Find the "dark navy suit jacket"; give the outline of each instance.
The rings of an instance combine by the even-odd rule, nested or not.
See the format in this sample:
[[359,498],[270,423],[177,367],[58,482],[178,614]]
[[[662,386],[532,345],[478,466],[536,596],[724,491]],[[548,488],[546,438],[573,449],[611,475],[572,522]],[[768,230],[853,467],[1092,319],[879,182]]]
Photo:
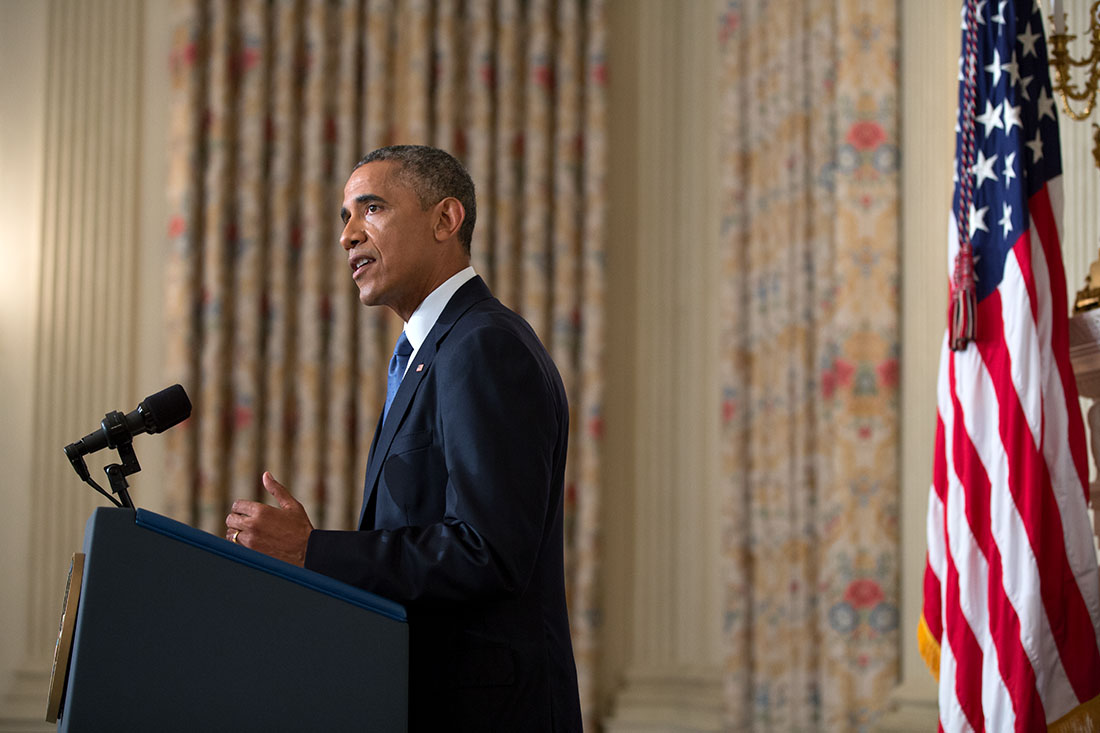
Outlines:
[[405,604],[410,616],[410,730],[580,731],[581,727],[576,674],[565,603],[563,556],[563,488],[568,426],[568,406],[558,371],[529,324],[495,299],[479,276],[465,283],[453,296],[411,362],[386,419],[377,429],[367,468],[360,531],[314,531],[309,539],[306,567]]

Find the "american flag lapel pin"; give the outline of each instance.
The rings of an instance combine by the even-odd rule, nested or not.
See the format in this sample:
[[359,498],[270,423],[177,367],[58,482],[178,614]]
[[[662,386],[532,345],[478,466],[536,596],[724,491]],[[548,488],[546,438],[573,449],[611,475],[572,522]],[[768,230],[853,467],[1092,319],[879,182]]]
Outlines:
[[419,373],[419,372],[423,371],[424,365],[425,364],[421,363],[419,364],[418,364],[415,370],[415,371]]

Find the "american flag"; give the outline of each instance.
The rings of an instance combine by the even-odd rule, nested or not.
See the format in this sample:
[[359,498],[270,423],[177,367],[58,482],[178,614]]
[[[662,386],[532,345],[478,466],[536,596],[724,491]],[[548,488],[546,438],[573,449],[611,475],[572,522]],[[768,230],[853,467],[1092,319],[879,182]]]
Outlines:
[[[1062,201],[1060,144],[1041,17],[1035,0],[964,0],[953,208],[949,234],[955,326],[974,324],[973,341],[950,329],[944,339],[938,383],[935,456],[928,514],[928,551],[920,634],[921,653],[939,679],[939,715],[942,730],[1045,731],[1048,724],[1090,721],[1100,731],[1100,578],[1087,511],[1087,460],[1084,429],[1069,359],[1066,285],[1059,238]],[[970,312],[965,305],[965,289],[972,284],[976,303]]]

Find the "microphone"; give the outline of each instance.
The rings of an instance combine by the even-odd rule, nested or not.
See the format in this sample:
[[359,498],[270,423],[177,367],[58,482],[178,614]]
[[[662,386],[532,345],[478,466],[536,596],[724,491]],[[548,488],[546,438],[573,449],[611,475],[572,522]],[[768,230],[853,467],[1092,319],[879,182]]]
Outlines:
[[116,411],[107,414],[101,423],[101,428],[66,446],[64,452],[71,462],[105,448],[113,448],[131,441],[133,436],[143,433],[157,434],[175,426],[190,416],[192,405],[183,387],[177,383],[147,397],[135,410],[124,416]]

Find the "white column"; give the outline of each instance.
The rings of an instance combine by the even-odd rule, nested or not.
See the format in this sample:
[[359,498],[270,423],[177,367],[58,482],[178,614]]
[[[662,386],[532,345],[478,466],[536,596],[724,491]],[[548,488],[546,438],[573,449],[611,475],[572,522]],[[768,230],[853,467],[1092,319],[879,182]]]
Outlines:
[[[611,507],[615,496],[629,496],[632,513],[627,517],[630,583],[617,579],[629,601],[628,628],[624,636],[625,674],[611,682],[617,686],[605,728],[610,733],[663,730],[708,731],[721,729],[721,608],[718,527],[719,392],[717,374],[716,275],[718,224],[715,118],[717,50],[717,23],[710,3],[611,2],[610,19],[619,44],[637,40],[629,55],[636,67],[628,72],[612,48],[612,74],[631,74],[628,80],[613,77],[612,84],[632,84],[630,92],[612,89],[612,158],[614,182],[631,193],[612,200],[609,277],[630,277],[613,266],[623,260],[636,270],[636,289],[626,306],[632,313],[621,348],[608,349],[624,365],[609,364],[609,379],[628,379],[629,391],[609,389],[609,400],[621,393],[632,401],[623,411],[609,412],[609,430],[630,433],[633,474],[624,487],[622,475],[608,477]],[[617,113],[637,125],[628,141],[615,138]],[[636,109],[615,109],[615,101],[625,98]],[[624,417],[612,425],[612,413]]]
[[[71,554],[81,548],[85,522],[93,508],[105,502],[78,479],[60,449],[94,428],[98,417],[133,400],[138,313],[140,250],[138,201],[141,104],[143,5],[137,0],[49,0],[46,11],[44,97],[41,210],[23,213],[41,219],[40,240],[26,244],[39,250],[39,271],[23,275],[37,282],[37,307],[32,362],[30,441],[28,485],[15,489],[29,493],[29,548],[25,600],[25,639],[14,681],[2,705],[7,719],[44,720],[48,679]],[[94,477],[104,486],[103,462],[88,461]]]
[[921,609],[926,546],[925,521],[933,461],[936,381],[947,299],[947,234],[954,148],[955,95],[960,34],[957,12],[929,12],[918,3],[902,3],[902,161],[902,300],[901,467],[901,681],[891,697],[891,712],[880,722],[880,730],[903,731],[936,730],[938,716],[936,682],[918,653],[916,632]]

